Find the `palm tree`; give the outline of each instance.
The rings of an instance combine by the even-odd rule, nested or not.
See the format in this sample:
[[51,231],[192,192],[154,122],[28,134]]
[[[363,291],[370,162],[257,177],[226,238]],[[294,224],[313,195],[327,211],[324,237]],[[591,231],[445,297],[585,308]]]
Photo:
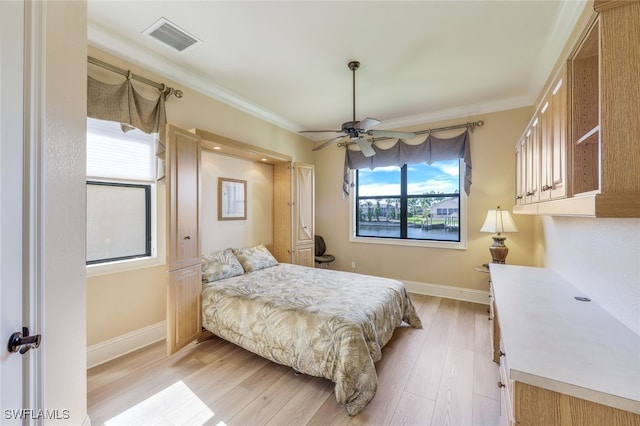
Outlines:
[[407,200],[408,204],[408,209],[411,214],[411,216],[415,216],[416,208],[418,204],[418,199],[414,198],[410,198]]
[[396,205],[395,200],[391,199],[386,199],[385,201],[387,204],[387,217],[391,219],[395,219],[396,217]]

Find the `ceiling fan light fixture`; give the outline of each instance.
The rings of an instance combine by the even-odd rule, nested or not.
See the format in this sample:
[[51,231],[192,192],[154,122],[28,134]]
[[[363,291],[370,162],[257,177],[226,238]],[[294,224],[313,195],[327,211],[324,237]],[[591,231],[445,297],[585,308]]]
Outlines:
[[332,142],[339,139],[347,137],[358,145],[365,156],[370,157],[376,154],[371,145],[373,143],[361,136],[364,134],[375,137],[398,138],[406,138],[411,139],[415,137],[415,134],[408,132],[399,132],[388,130],[373,130],[371,129],[382,122],[377,119],[369,117],[362,120],[356,120],[355,99],[355,72],[360,66],[360,62],[356,61],[349,61],[348,68],[352,71],[353,79],[353,116],[352,121],[348,121],[342,124],[341,130],[307,130],[299,131],[299,133],[342,133],[342,135],[321,144],[313,149],[313,152],[323,148]]

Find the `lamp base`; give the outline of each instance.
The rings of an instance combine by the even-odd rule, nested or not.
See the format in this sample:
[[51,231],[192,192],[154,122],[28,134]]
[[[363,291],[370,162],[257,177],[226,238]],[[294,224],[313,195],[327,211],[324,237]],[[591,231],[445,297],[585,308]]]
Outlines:
[[492,263],[504,264],[508,253],[508,249],[503,242],[506,240],[506,237],[499,236],[492,236],[493,240],[493,244],[489,248],[492,258]]

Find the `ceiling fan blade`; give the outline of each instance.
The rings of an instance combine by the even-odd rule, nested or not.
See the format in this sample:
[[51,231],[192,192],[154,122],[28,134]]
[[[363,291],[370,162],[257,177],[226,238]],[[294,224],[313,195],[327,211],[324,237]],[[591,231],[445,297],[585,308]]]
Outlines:
[[331,139],[323,143],[312,149],[312,151],[316,151],[320,150],[324,148],[335,141],[336,141],[345,137],[347,135],[343,135]]
[[374,118],[367,117],[356,124],[355,127],[356,128],[361,131],[366,132],[371,128],[381,123],[381,121]]
[[392,131],[382,130],[370,130],[365,133],[368,135],[376,137],[384,137],[404,139],[412,139],[416,137],[416,134],[411,132]]
[[372,144],[371,142],[364,138],[359,138],[355,140],[355,142],[358,146],[365,157],[370,157],[375,155],[376,153],[371,146]]
[[342,130],[304,130],[302,131],[297,132],[299,133],[341,133],[344,131]]

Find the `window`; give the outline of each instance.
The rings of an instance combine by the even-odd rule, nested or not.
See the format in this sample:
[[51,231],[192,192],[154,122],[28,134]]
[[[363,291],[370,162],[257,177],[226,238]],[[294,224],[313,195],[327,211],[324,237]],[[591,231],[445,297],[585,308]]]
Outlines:
[[386,167],[355,170],[355,177],[353,234],[358,241],[372,240],[390,242],[401,240],[418,243],[456,243],[463,248],[465,239],[463,230],[465,214],[464,207],[466,200],[464,193],[460,194],[461,182],[460,178],[463,160],[438,161],[430,165],[425,163]]
[[102,264],[130,259],[147,258],[155,256],[155,181],[156,165],[154,137],[136,129],[123,132],[119,123],[93,119],[89,118],[87,128],[87,224],[86,265]]

